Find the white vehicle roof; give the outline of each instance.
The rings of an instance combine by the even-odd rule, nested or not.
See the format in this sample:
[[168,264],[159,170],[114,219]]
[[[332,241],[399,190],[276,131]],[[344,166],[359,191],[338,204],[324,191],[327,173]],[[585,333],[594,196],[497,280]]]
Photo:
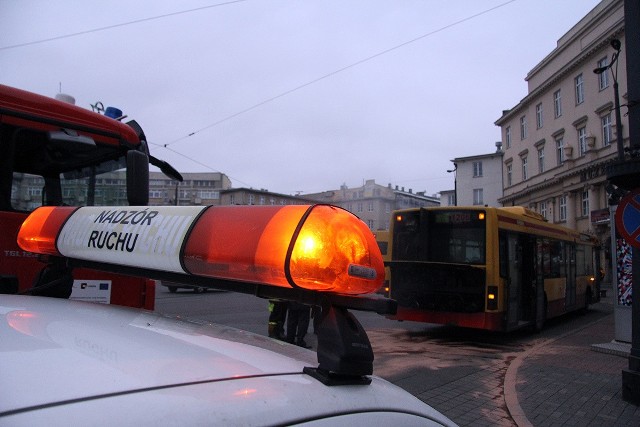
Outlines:
[[203,325],[170,319],[156,313],[113,306],[39,297],[0,295],[0,425],[243,425],[288,425],[301,424],[315,426],[338,425],[454,425],[451,421],[407,392],[375,376],[370,385],[350,385],[328,386],[302,372],[305,366],[318,366],[313,352],[261,336],[218,325]]

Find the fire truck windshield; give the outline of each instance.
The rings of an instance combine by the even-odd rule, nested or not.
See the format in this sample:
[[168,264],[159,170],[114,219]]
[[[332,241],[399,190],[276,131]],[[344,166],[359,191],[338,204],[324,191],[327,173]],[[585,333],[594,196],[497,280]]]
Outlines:
[[61,192],[59,203],[51,203],[52,195],[48,194],[47,179],[42,176],[17,172],[13,172],[13,182],[11,194],[11,207],[17,211],[31,211],[40,206],[53,204],[58,205],[127,205],[126,187],[125,183],[124,158],[117,160],[111,160],[94,165],[59,174],[59,180]]

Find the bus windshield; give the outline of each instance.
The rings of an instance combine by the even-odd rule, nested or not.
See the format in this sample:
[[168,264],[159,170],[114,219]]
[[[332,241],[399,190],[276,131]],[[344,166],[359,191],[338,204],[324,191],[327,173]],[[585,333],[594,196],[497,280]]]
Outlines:
[[401,261],[418,261],[465,264],[485,264],[486,238],[484,212],[480,211],[450,210],[421,210],[404,214],[397,218],[394,231],[393,248],[393,259]]

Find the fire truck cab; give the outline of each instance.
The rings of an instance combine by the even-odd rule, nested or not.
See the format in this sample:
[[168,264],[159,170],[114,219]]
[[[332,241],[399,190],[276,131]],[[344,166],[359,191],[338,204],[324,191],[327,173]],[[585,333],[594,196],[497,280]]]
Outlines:
[[[89,205],[108,203],[112,205],[146,205],[148,201],[148,179],[149,163],[159,166],[163,171],[181,181],[179,173],[165,163],[150,156],[144,133],[135,120],[124,124],[119,110],[111,108],[104,115],[69,103],[0,84],[0,293],[28,293],[64,297],[153,309],[155,289],[155,281],[110,273],[105,273],[84,269],[76,270],[73,275],[62,266],[41,263],[36,256],[19,248],[16,243],[18,229],[31,211],[40,206]],[[126,170],[126,191],[116,182],[122,175],[113,172]]]

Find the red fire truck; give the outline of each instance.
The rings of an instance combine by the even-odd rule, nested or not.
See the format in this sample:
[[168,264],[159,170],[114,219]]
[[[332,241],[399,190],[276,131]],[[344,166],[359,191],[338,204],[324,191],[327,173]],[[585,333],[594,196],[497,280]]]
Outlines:
[[64,297],[150,309],[154,308],[155,282],[148,279],[84,269],[71,270],[61,263],[45,264],[35,255],[20,249],[16,242],[19,228],[30,212],[39,206],[88,205],[126,205],[140,206],[148,204],[148,188],[149,164],[156,165],[171,178],[181,181],[183,177],[167,163],[150,156],[144,132],[134,120],[123,124],[122,112],[110,107],[101,114],[69,103],[6,86],[0,84],[0,293],[20,293]]

